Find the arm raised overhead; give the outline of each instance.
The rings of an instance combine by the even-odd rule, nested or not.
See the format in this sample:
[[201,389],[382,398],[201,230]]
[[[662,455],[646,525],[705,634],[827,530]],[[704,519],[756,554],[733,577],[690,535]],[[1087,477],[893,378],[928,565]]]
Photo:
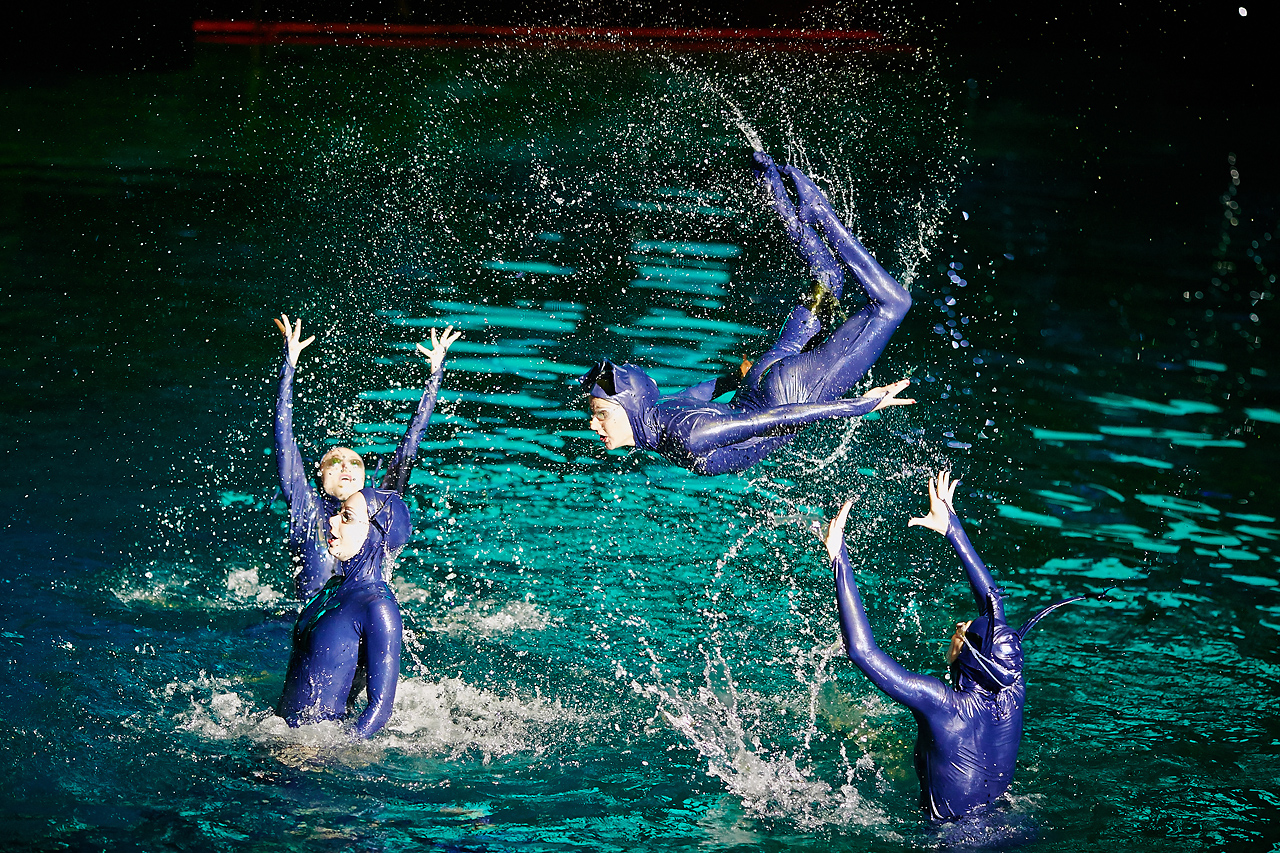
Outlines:
[[890,698],[914,711],[927,714],[946,702],[947,688],[940,680],[910,671],[880,649],[875,641],[860,593],[853,576],[843,531],[853,501],[845,503],[837,517],[830,524],[825,541],[827,552],[833,568],[841,629],[847,655],[877,687]]

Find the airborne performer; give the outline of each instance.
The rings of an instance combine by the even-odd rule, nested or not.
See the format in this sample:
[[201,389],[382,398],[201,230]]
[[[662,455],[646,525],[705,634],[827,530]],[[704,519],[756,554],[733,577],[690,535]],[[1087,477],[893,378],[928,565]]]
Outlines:
[[1022,642],[1027,632],[1048,613],[1065,604],[1104,596],[1092,593],[1065,599],[1042,609],[1015,631],[1005,621],[1002,593],[971,544],[953,508],[954,482],[944,470],[929,481],[930,511],[926,517],[909,519],[908,526],[924,526],[945,536],[963,562],[979,614],[976,619],[958,623],[947,653],[952,684],[907,670],[877,646],[850,565],[843,531],[853,501],[847,502],[829,526],[824,544],[833,566],[841,630],[847,655],[886,696],[911,710],[919,729],[913,759],[921,787],[920,806],[937,819],[956,819],[991,803],[1006,792],[1012,781],[1023,728],[1024,684]]
[[[363,457],[348,447],[332,447],[320,459],[317,489],[309,481],[293,432],[293,381],[300,352],[315,340],[315,335],[301,341],[301,319],[292,324],[286,314],[274,323],[285,336],[285,357],[281,367],[275,419],[275,441],[278,471],[282,490],[290,511],[288,547],[295,572],[295,598],[305,601],[319,591],[334,574],[336,562],[326,546],[326,527],[328,519],[337,513],[345,500],[365,486],[366,477]],[[419,445],[433,411],[443,375],[443,364],[448,348],[462,336],[449,326],[439,335],[431,329],[432,348],[416,347],[431,363],[431,377],[404,435],[386,467],[380,486],[403,496]]]
[[[712,475],[746,470],[794,438],[804,425],[827,419],[857,417],[887,406],[914,403],[896,396],[908,387],[909,379],[870,390],[865,397],[840,399],[872,366],[912,304],[908,292],[881,267],[837,217],[825,195],[795,167],[783,167],[794,186],[799,205],[792,202],[776,164],[767,154],[756,152],[755,167],[773,198],[773,204],[815,281],[811,297],[791,312],[774,347],[751,365],[729,403],[713,402],[725,383],[710,380],[669,396],[661,396],[655,382],[637,366],[602,361],[578,380],[590,397],[591,426],[610,449],[633,446],[655,451],[673,463],[699,474]],[[819,343],[810,347],[842,295],[844,276],[840,263],[850,270],[866,294],[868,303]],[[839,258],[840,264],[814,228],[820,227]]]

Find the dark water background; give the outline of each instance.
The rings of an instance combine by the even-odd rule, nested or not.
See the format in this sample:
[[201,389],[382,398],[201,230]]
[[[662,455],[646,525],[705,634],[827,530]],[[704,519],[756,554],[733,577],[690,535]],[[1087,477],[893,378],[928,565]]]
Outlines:
[[[1032,849],[1272,849],[1280,840],[1276,442],[1280,421],[1274,339],[1277,200],[1252,146],[1202,89],[1185,98],[1161,86],[1160,68],[1092,65],[1064,76],[954,58],[477,51],[412,52],[198,46],[191,69],[161,74],[84,75],[10,85],[1,108],[4,459],[3,734],[5,791],[0,837],[9,849],[779,849],[903,849],[1027,844]],[[877,383],[912,374],[919,406],[849,425],[823,424],[749,476],[695,478],[645,455],[603,454],[567,381],[602,353],[643,363],[665,388],[687,384],[765,348],[805,276],[744,169],[751,140],[812,169],[884,265],[910,285],[917,303],[873,375]],[[417,536],[395,571],[408,634],[397,712],[384,734],[352,747],[326,726],[292,732],[269,713],[282,684],[291,612],[269,430],[280,343],[269,318],[284,310],[320,334],[298,374],[298,431],[309,456],[336,442],[389,446],[426,373],[409,352],[431,323],[463,328],[411,493]],[[963,475],[958,507],[1019,615],[1066,593],[1117,587],[1113,602],[1068,608],[1028,640],[1028,727],[1009,804],[988,824],[940,831],[918,820],[909,754],[915,727],[841,658],[825,561],[796,523],[858,496],[849,535],[878,638],[910,667],[942,674],[942,644],[969,599],[946,543],[903,524],[924,509],[925,475],[943,465]]]

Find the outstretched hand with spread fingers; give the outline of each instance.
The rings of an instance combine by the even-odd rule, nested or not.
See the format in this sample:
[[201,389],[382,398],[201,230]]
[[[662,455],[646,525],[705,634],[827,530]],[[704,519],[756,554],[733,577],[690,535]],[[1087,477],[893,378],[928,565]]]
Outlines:
[[844,541],[844,530],[853,502],[852,498],[844,503],[836,517],[829,522],[825,543],[826,549],[830,560],[834,561],[839,554]]
[[450,324],[439,334],[434,327],[430,331],[432,344],[430,349],[423,347],[421,343],[417,344],[417,351],[427,356],[431,364],[432,374],[440,370],[449,347],[461,337],[461,331],[455,332]]
[[950,525],[950,516],[954,513],[953,500],[954,493],[959,480],[952,480],[949,472],[944,470],[929,479],[930,512],[926,517],[913,518],[908,521],[908,526],[925,526],[945,536]]
[[910,379],[904,379],[887,386],[882,386],[870,389],[864,396],[869,397],[874,397],[883,393],[884,396],[872,411],[876,411],[889,406],[910,405],[915,403],[915,399],[900,399],[896,396],[911,385]]
[[282,314],[280,319],[274,319],[275,324],[286,339],[288,359],[290,366],[296,368],[298,357],[301,351],[315,340],[315,335],[308,337],[305,341],[301,340],[301,318],[296,319],[296,324],[292,324],[286,314]]

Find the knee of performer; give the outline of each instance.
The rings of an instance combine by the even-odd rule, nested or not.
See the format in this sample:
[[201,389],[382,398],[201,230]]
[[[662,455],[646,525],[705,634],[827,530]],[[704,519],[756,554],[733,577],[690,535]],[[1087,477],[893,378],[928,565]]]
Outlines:
[[885,314],[897,319],[904,317],[912,305],[912,299],[908,291],[898,283],[894,282],[892,287],[886,289],[885,297],[879,301],[882,310]]

